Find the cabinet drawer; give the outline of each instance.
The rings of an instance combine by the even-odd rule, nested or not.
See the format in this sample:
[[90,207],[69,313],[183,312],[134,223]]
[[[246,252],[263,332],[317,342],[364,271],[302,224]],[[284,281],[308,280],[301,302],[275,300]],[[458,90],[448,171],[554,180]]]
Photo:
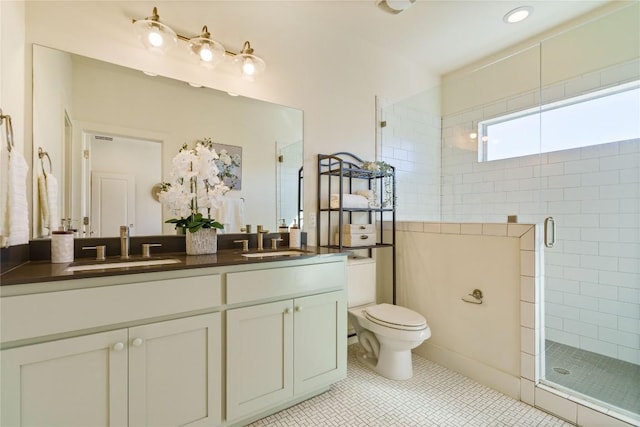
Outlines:
[[[349,247],[366,246],[376,245],[376,233],[368,233],[366,234],[343,234],[343,240],[342,244]],[[335,244],[339,246],[339,234],[335,234]]]
[[109,325],[210,308],[221,305],[220,275],[203,276],[163,280],[45,293],[0,298],[2,318],[11,320],[2,322],[1,329],[2,342],[6,342]]
[[345,235],[350,234],[371,234],[376,232],[375,224],[343,224],[343,232]]
[[329,289],[342,288],[346,287],[346,265],[344,261],[260,270],[232,273],[227,274],[227,304],[234,304],[265,299],[274,298],[306,292]]

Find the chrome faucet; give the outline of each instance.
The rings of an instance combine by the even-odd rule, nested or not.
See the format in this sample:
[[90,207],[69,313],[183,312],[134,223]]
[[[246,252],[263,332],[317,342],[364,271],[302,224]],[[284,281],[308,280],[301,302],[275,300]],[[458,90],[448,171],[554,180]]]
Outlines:
[[257,250],[262,251],[264,248],[264,234],[269,233],[269,230],[264,230],[262,225],[257,225]]
[[129,227],[125,225],[121,226],[120,227],[120,233],[121,253],[121,258],[129,258]]

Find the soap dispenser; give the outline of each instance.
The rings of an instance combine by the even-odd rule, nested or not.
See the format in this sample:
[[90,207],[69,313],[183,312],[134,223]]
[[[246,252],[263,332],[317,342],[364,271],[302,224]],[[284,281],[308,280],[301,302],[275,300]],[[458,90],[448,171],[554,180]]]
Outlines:
[[297,219],[294,219],[292,224],[289,230],[289,246],[292,248],[300,248],[301,246],[301,231],[297,223]]
[[284,217],[282,220],[281,218],[281,223],[278,228],[278,231],[281,233],[285,233],[289,231],[288,226],[287,227]]

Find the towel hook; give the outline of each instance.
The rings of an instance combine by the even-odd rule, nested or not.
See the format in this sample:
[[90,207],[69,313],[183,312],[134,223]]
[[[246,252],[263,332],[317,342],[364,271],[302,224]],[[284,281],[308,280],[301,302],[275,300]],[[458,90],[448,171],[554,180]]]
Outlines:
[[14,145],[13,140],[13,131],[12,127],[11,116],[9,115],[4,115],[1,108],[0,109],[0,126],[2,125],[4,120],[6,119],[6,128],[7,148],[10,153]]
[[43,157],[47,157],[49,165],[49,173],[52,173],[52,164],[51,159],[48,153],[41,148],[43,147],[38,147],[38,156],[41,162],[42,169],[45,174],[46,174],[46,169],[45,171]]

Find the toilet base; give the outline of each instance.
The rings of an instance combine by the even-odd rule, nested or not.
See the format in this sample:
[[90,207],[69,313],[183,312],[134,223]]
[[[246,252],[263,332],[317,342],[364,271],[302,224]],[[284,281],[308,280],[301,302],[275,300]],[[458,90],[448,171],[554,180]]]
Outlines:
[[412,378],[413,374],[412,363],[412,355],[411,350],[395,351],[391,351],[381,348],[377,359],[373,354],[362,351],[356,352],[356,357],[359,362],[367,366],[379,374],[389,379],[396,380],[406,380]]

